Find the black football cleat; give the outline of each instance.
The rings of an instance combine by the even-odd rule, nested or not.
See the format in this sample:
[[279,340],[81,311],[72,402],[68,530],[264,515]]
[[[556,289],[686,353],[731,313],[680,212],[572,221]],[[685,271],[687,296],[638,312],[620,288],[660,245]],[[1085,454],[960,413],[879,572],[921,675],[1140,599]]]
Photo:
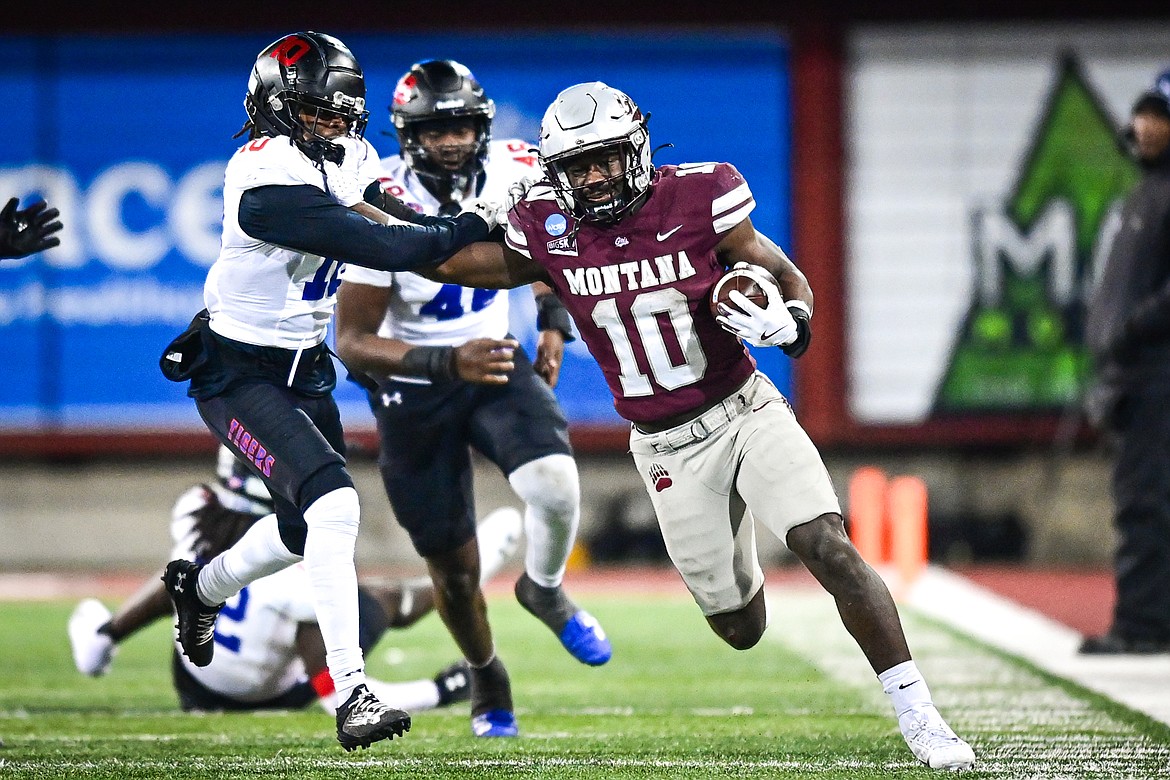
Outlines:
[[364,749],[374,742],[401,736],[411,728],[411,716],[406,712],[389,707],[383,703],[364,684],[356,687],[346,701],[338,708],[336,716],[338,741],[346,751],[352,751],[360,747]]
[[455,703],[469,700],[471,693],[470,688],[471,684],[470,679],[469,665],[464,659],[456,662],[439,672],[434,681],[438,689],[439,700],[437,706],[442,707]]
[[184,653],[195,666],[204,667],[211,663],[214,650],[213,634],[216,619],[224,604],[210,606],[203,603],[197,595],[196,584],[201,566],[187,560],[177,559],[167,564],[162,580],[175,608],[177,619],[178,639]]

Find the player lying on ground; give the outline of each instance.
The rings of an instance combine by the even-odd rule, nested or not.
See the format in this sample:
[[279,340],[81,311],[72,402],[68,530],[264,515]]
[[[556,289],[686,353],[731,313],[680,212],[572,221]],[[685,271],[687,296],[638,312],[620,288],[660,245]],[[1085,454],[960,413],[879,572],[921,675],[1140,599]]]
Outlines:
[[[302,707],[316,700],[332,715],[337,705],[304,567],[296,565],[251,583],[224,607],[215,622],[214,639],[220,650],[207,667],[194,666],[175,646],[172,652],[173,682],[183,710],[247,710]],[[255,523],[272,513],[271,499],[262,481],[249,473],[227,448],[221,446],[216,483],[194,485],[177,500],[172,513],[173,556],[202,561],[230,545]],[[113,615],[98,600],[86,599],[77,606],[67,626],[76,666],[81,673],[96,677],[108,672],[118,644],[139,630],[172,613],[172,603],[160,578],[150,578]],[[434,592],[427,577],[403,580],[362,579],[359,588],[361,645],[367,653],[388,629],[407,628],[434,609]],[[470,691],[467,669],[461,661],[441,671],[435,678],[396,683],[369,678],[368,685],[383,700],[407,709],[428,709],[468,699]],[[521,539],[521,515],[514,508],[503,508],[488,515],[478,527],[483,576],[490,579],[515,552]]]

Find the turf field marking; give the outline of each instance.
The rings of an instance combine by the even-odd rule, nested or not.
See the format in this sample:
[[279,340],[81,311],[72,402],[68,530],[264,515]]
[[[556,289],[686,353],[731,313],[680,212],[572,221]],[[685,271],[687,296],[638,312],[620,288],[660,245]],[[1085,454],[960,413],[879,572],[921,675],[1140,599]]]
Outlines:
[[1170,726],[1170,655],[1098,657],[1079,656],[1076,651],[1081,639],[1079,634],[1037,612],[1020,606],[943,569],[931,566],[908,594],[908,604],[918,611],[950,625],[982,641],[1025,659],[1042,669],[1094,691]]
[[[977,770],[1001,777],[1101,779],[1155,776],[1170,766],[1170,745],[1153,742],[1129,725],[1051,683],[1023,665],[960,641],[907,608],[901,610],[908,640],[938,706],[953,727],[976,747]],[[840,623],[832,598],[817,589],[786,589],[768,600],[771,627],[766,636],[792,649],[830,677],[858,689],[875,712],[889,717],[892,737],[899,738],[889,702],[859,649]],[[968,621],[974,618],[961,604],[949,602],[949,613]]]

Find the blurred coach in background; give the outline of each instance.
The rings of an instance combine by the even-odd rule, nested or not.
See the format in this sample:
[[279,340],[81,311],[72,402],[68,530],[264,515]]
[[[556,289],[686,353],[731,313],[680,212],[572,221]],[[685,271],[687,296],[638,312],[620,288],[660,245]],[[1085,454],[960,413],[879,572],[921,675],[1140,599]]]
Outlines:
[[1115,556],[1116,600],[1111,628],[1106,634],[1086,638],[1079,651],[1085,654],[1149,653],[1170,652],[1170,73],[1167,69],[1135,103],[1124,141],[1142,170],[1142,179],[1124,202],[1121,223],[1088,310],[1085,338],[1096,362],[1098,383],[1089,396],[1088,413],[1093,422],[1107,434],[1115,448],[1112,488],[1115,504],[1114,521],[1119,537]]

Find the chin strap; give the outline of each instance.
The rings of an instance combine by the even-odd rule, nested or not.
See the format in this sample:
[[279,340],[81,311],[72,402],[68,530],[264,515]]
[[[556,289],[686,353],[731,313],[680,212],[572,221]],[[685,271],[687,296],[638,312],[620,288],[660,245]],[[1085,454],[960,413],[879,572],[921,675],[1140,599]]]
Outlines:
[[325,162],[331,162],[339,166],[344,162],[345,148],[338,144],[319,138],[315,138],[310,141],[295,141],[297,147],[319,167],[323,166]]

